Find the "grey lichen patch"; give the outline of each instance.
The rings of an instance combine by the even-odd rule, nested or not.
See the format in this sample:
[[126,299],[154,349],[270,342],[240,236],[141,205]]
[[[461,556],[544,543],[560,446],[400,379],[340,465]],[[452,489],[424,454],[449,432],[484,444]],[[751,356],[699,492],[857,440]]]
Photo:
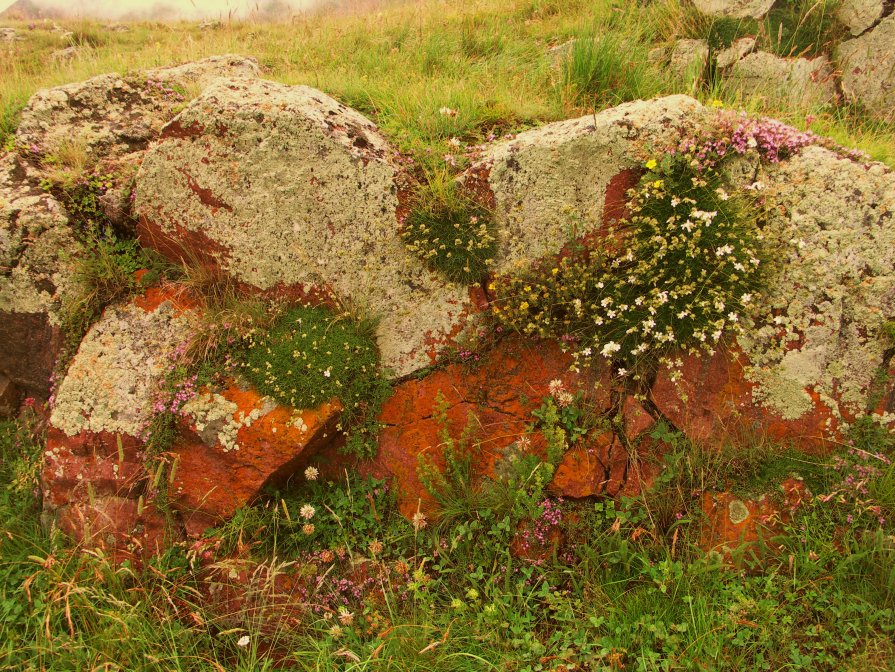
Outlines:
[[189,323],[188,313],[179,313],[167,301],[151,313],[133,305],[110,307],[85,336],[57,393],[51,420],[53,426],[72,436],[86,430],[93,432],[118,432],[138,437],[150,418],[154,393],[169,364],[169,356],[188,335]]
[[467,174],[490,173],[489,181],[496,205],[495,215],[500,246],[495,271],[505,273],[545,256],[558,253],[570,239],[587,235],[602,226],[608,185],[620,172],[639,166],[644,157],[638,156],[638,147],[649,146],[663,147],[685,128],[693,129],[710,114],[698,102],[686,96],[678,95],[651,100],[627,103],[594,115],[554,123],[517,135],[514,139],[496,143]]
[[728,505],[728,514],[730,522],[737,525],[747,520],[750,514],[746,505],[740,499],[732,499]]
[[237,404],[220,394],[206,391],[195,396],[182,406],[182,412],[191,418],[196,431],[207,446],[219,446],[224,453],[240,449],[238,434],[242,428],[249,427],[258,419],[271,411],[271,400],[262,399],[261,404],[246,413],[240,410]]
[[64,294],[74,283],[71,270],[72,260],[80,253],[80,246],[68,225],[68,219],[62,207],[50,196],[39,191],[34,185],[16,178],[16,158],[8,156],[0,160],[0,310],[15,313],[46,313],[51,325],[59,325],[59,311]]
[[753,365],[747,374],[756,384],[754,399],[787,419],[797,419],[812,409],[809,389],[837,415],[861,414],[865,409],[867,397],[889,344],[881,335],[881,326],[895,315],[895,175],[881,164],[861,165],[817,146],[772,169],[764,177],[770,220],[766,229],[769,247],[778,257],[779,267],[754,318],[754,326],[738,339]]
[[464,288],[442,281],[406,250],[397,232],[396,169],[391,161],[391,150],[372,122],[317,90],[257,80],[216,83],[174,119],[163,141],[147,154],[138,177],[136,210],[153,228],[147,240],[171,238],[190,247],[190,234],[206,241],[201,252],[216,257],[221,267],[239,280],[264,290],[278,286],[324,286],[380,319],[377,333],[384,366],[401,375],[430,364],[428,342],[440,343],[462,326],[469,303]]
[[747,55],[733,64],[728,77],[729,85],[737,87],[747,96],[752,95],[768,96],[776,100],[785,102],[794,107],[809,107],[831,102],[837,94],[833,66],[824,55],[813,59],[801,58],[783,58],[767,52],[755,52]]

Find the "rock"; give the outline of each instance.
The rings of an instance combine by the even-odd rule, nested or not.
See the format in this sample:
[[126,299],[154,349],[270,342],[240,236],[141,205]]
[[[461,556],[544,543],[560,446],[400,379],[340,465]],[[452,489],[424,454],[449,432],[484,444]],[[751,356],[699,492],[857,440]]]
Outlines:
[[[144,433],[154,413],[159,385],[188,335],[196,309],[181,292],[152,289],[128,305],[110,307],[87,334],[57,392],[50,420],[41,484],[46,515],[72,536],[101,544],[104,548],[137,553],[131,548],[134,529],[150,529],[142,544],[153,552],[163,530],[168,541],[199,534],[232,516],[239,508],[252,502],[269,485],[279,485],[291,476],[299,464],[336,438],[335,426],[341,408],[334,402],[309,411],[285,408],[232,381],[221,390],[193,391],[180,408],[179,423],[172,445],[161,455],[146,454]],[[163,512],[166,526],[158,527],[156,507]]]
[[70,46],[62,49],[54,50],[50,55],[51,59],[55,61],[65,61],[72,60],[80,54],[80,48],[76,46]]
[[21,400],[21,394],[15,385],[9,378],[4,375],[0,374],[0,417],[14,418],[17,414]]
[[559,66],[571,56],[577,39],[573,38],[562,43],[552,46],[548,50],[548,54],[554,66]]
[[2,27],[4,28],[0,28],[0,41],[9,42],[19,41],[25,39],[18,34],[16,30],[6,27]]
[[[586,376],[578,378],[569,373],[570,357],[562,353],[554,342],[528,343],[518,339],[509,339],[488,353],[473,367],[455,363],[419,380],[412,379],[398,385],[392,398],[385,404],[380,418],[385,427],[380,437],[379,452],[372,464],[362,465],[362,471],[380,478],[391,478],[398,489],[400,510],[409,517],[418,510],[432,511],[436,502],[420,480],[418,469],[422,458],[440,470],[445,466],[440,433],[443,429],[436,416],[439,393],[443,399],[449,432],[457,441],[469,423],[478,446],[472,464],[475,477],[493,477],[503,461],[516,459],[523,450],[543,451],[543,440],[535,436],[529,448],[520,448],[517,443],[533,420],[531,412],[540,407],[552,380],[561,379],[570,390],[581,386],[597,398],[594,403],[608,405],[608,394],[594,389],[594,381]],[[610,445],[606,444],[592,454],[587,453],[587,464],[578,456],[570,457],[555,485],[557,494],[583,496],[606,491],[605,470],[612,463]]]
[[877,24],[884,15],[886,10],[886,0],[843,0],[837,8],[836,15],[840,22],[845,25],[853,36],[858,36]]
[[686,96],[677,95],[646,101],[633,102],[577,119],[558,122],[518,134],[514,139],[495,143],[464,173],[463,180],[466,188],[495,209],[500,248],[495,265],[497,274],[518,272],[536,260],[559,253],[567,244],[572,234],[582,240],[598,231],[607,220],[617,218],[623,213],[627,189],[637,183],[644,157],[638,156],[637,142],[663,146],[684,129],[693,129],[710,113],[696,101]]
[[326,404],[314,410],[298,411],[280,405],[232,382],[222,393],[204,391],[186,404],[183,410],[187,417],[179,439],[171,450],[174,466],[168,496],[172,507],[180,513],[188,534],[198,536],[207,528],[229,519],[238,509],[253,501],[267,485],[280,485],[296,471],[297,465],[334,440],[340,408],[337,404]]
[[841,84],[843,92],[848,99],[860,103],[876,116],[889,121],[895,120],[895,57],[895,51],[892,47],[895,42],[895,14],[892,14],[879,23],[875,28],[857,38],[841,43],[838,50],[838,63],[842,73]]
[[[883,333],[883,325],[895,316],[895,173],[881,164],[862,164],[820,147],[808,147],[797,156],[767,171],[765,197],[774,205],[773,216],[766,231],[782,269],[769,288],[758,323],[738,340],[750,360],[749,378],[758,385],[753,395],[760,405],[775,410],[784,419],[797,419],[815,411],[818,399],[845,423],[866,411],[880,371],[888,370],[891,344]],[[885,416],[880,420],[891,424],[895,416]]]
[[398,235],[398,172],[389,147],[370,120],[314,89],[256,80],[213,85],[165,128],[160,142],[147,156],[139,173],[136,204],[141,240],[174,258],[192,257],[220,267],[240,282],[260,290],[303,296],[332,293],[363,308],[368,315],[382,317],[377,331],[383,366],[400,376],[430,364],[438,346],[464,328],[471,308],[467,289],[441,280],[408,251]]
[[12,154],[0,158],[0,370],[28,395],[45,399],[50,393],[50,380],[63,337],[61,330],[61,311],[63,300],[75,286],[71,265],[80,252],[80,246],[68,225],[68,217],[58,202],[40,188],[27,174],[26,168]]
[[706,40],[688,39],[681,39],[674,46],[671,52],[669,66],[669,71],[676,76],[689,81],[701,77],[709,57],[709,47]]
[[717,67],[725,69],[735,64],[753,51],[757,40],[753,37],[744,37],[733,41],[730,47],[724,49],[718,52],[716,59]]
[[258,67],[254,60],[236,56],[217,56],[182,65],[159,68],[128,76],[115,73],[97,76],[83,82],[38,91],[33,95],[24,109],[15,137],[17,145],[28,150],[32,156],[42,159],[63,150],[83,155],[83,161],[89,166],[96,164],[95,172],[112,176],[113,187],[106,197],[109,206],[106,213],[115,223],[123,225],[129,221],[129,199],[133,175],[149,142],[157,137],[163,125],[172,118],[187,96],[191,96],[215,79],[222,77],[252,77],[258,75]]
[[733,65],[726,80],[733,86],[738,88],[746,95],[757,95],[766,96],[779,101],[786,101],[794,107],[810,107],[832,102],[836,95],[835,81],[831,64],[824,55],[810,60],[805,58],[782,58],[767,52],[755,52],[744,57]]
[[701,507],[705,520],[702,526],[700,544],[704,550],[720,552],[726,560],[739,562],[745,553],[761,552],[768,546],[774,547],[771,538],[781,532],[783,526],[793,514],[811,495],[802,481],[794,478],[787,478],[779,485],[783,495],[782,505],[766,495],[756,499],[742,499],[730,492],[703,492]]
[[694,0],[693,3],[698,10],[705,14],[720,16],[724,17],[761,19],[770,11],[776,0]]

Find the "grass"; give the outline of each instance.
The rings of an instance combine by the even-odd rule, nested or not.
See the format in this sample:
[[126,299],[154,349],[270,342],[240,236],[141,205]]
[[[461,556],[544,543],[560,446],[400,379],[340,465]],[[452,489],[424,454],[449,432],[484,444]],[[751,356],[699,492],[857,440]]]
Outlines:
[[[692,445],[667,429],[659,438],[670,446],[665,470],[650,490],[635,498],[565,502],[545,497],[541,488],[513,490],[518,506],[494,506],[504,495],[490,492],[501,483],[458,473],[447,477],[459,487],[477,489],[480,504],[437,521],[409,522],[396,512],[394,494],[383,481],[354,477],[322,477],[310,470],[193,545],[180,545],[146,567],[114,566],[106,557],[85,547],[72,547],[40,526],[34,491],[43,439],[39,415],[29,414],[19,423],[0,423],[0,635],[0,670],[126,669],[131,670],[563,670],[888,670],[895,664],[895,648],[891,644],[895,589],[893,521],[878,522],[873,511],[876,501],[842,485],[864,461],[847,450],[815,462],[824,485],[736,566],[700,548],[700,493],[714,483],[753,479],[787,452],[782,447],[762,444],[745,460]],[[527,534],[536,553],[528,561],[509,551],[519,534]],[[870,487],[890,492],[891,471],[879,470]],[[539,545],[537,535],[557,530],[562,540]],[[234,586],[242,586],[241,599],[223,599]],[[881,454],[892,458],[891,447],[875,446]],[[670,524],[657,512],[668,509]],[[765,485],[773,492],[777,475]]]
[[[443,155],[452,152],[450,138],[471,142],[555,120],[587,114],[634,96],[691,92],[688,85],[667,80],[659,65],[651,65],[645,55],[652,45],[682,37],[707,37],[714,30],[725,42],[742,32],[753,33],[753,26],[714,26],[696,17],[691,9],[674,0],[644,6],[613,0],[569,0],[559,3],[524,0],[480,0],[463,4],[426,1],[380,3],[375,11],[299,16],[289,23],[225,22],[219,30],[202,31],[194,24],[134,24],[129,32],[106,32],[99,24],[87,22],[62,23],[86,42],[71,61],[54,61],[48,54],[68,43],[40,22],[35,30],[10,22],[27,38],[0,54],[0,120],[7,135],[24,100],[39,88],[67,83],[110,71],[129,72],[231,51],[257,57],[270,80],[315,86],[374,118],[389,138],[422,165],[439,166]],[[806,113],[814,116],[816,125],[847,145],[867,150],[875,158],[892,163],[895,153],[891,131],[855,117],[845,121],[835,109],[791,109],[785,101],[741,98],[737,90],[721,91],[724,102],[804,126]],[[765,33],[769,48],[796,53],[838,35],[830,25],[830,5],[796,4],[790,7],[783,40],[777,40],[780,22],[773,14]],[[564,64],[549,48],[575,39],[569,61]],[[458,111],[455,117],[438,113],[444,107]]]

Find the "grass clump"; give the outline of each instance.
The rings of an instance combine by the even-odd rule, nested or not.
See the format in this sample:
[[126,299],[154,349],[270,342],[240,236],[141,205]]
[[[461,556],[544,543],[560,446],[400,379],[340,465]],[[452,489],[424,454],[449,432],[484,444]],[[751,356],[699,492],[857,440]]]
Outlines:
[[648,64],[648,47],[632,36],[606,28],[604,32],[599,32],[576,39],[572,44],[570,52],[563,62],[560,83],[561,97],[576,104],[597,109],[636,99],[647,99],[659,94],[665,85],[660,73]]
[[419,256],[430,268],[452,281],[464,284],[479,282],[483,280],[496,253],[498,243],[494,229],[492,213],[469,196],[461,193],[453,180],[443,172],[429,180],[416,195],[411,209],[404,222],[401,234],[408,249]]
[[242,372],[258,390],[282,403],[299,408],[312,408],[337,399],[343,408],[340,426],[347,434],[347,451],[368,456],[372,451],[379,427],[377,418],[378,412],[390,389],[379,368],[379,356],[372,325],[354,322],[323,307],[297,306],[284,312],[268,333],[251,336],[243,360]]

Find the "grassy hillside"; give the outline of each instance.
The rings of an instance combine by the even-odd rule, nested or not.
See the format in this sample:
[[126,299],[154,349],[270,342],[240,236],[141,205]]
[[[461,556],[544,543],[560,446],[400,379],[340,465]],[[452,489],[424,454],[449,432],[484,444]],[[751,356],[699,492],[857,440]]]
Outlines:
[[[764,22],[707,20],[675,0],[645,4],[604,0],[479,0],[464,2],[398,0],[362,12],[313,15],[278,24],[232,22],[202,31],[197,24],[135,24],[129,32],[109,32],[102,23],[61,23],[70,36],[52,30],[52,23],[38,22],[33,30],[22,24],[6,22],[26,39],[6,44],[0,55],[0,132],[8,134],[14,126],[17,112],[35,90],[111,71],[127,71],[233,52],[257,57],[268,79],[317,87],[373,117],[400,148],[428,161],[450,152],[450,137],[470,142],[544,122],[591,113],[627,99],[679,92],[780,118],[804,129],[809,119],[813,130],[865,151],[878,160],[895,163],[894,129],[869,121],[856,108],[791,109],[785,101],[761,98],[744,99],[737,90],[718,80],[702,84],[675,79],[648,60],[649,49],[687,37],[704,37],[720,47],[739,35],[759,35],[765,48],[783,54],[813,54],[843,34],[832,18],[832,3],[793,3]],[[80,47],[71,59],[53,59],[52,52],[72,44]],[[443,107],[457,111],[456,115],[441,114]]]

